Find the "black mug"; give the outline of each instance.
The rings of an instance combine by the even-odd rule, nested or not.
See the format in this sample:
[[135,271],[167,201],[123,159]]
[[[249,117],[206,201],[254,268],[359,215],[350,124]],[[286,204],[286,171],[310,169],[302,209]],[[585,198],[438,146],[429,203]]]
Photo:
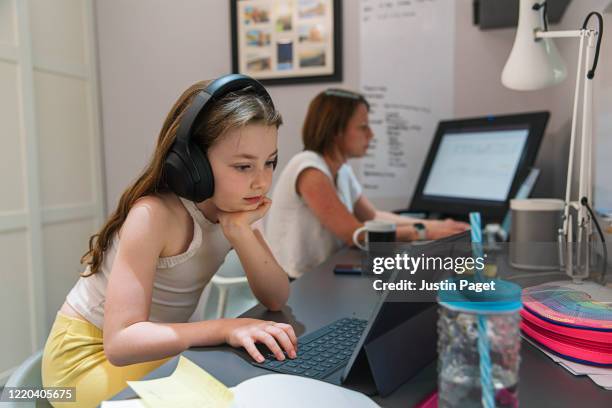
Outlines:
[[[353,241],[357,247],[367,252],[362,256],[362,270],[364,274],[369,275],[373,274],[374,263],[374,259],[378,257],[384,257],[393,256],[394,250],[394,244],[396,240],[396,224],[391,222],[378,220],[366,221],[364,226],[356,230],[353,235]],[[365,231],[364,237],[365,245],[358,241],[359,234]]]
[[[365,251],[369,251],[369,243],[391,243],[396,241],[396,224],[392,222],[380,220],[371,220],[365,222],[364,226],[354,231],[353,236],[353,243],[359,248]],[[359,234],[365,230],[365,245],[358,241]]]

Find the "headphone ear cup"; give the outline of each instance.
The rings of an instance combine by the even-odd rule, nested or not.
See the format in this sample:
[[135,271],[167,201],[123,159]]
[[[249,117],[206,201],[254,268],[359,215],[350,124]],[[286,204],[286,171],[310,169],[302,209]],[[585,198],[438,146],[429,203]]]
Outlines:
[[200,181],[194,184],[194,199],[191,201],[200,202],[212,197],[214,193],[214,177],[210,163],[206,155],[196,143],[190,143],[190,152],[191,160],[196,170],[200,176]]
[[194,192],[194,183],[192,179],[191,174],[180,154],[174,150],[171,150],[165,160],[163,168],[163,173],[164,179],[169,189],[179,196],[192,200]]

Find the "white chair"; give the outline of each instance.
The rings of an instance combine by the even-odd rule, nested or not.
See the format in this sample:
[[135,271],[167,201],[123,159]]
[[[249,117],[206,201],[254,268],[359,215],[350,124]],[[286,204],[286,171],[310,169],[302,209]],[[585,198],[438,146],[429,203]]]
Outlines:
[[227,255],[223,264],[211,280],[211,284],[218,289],[219,296],[217,304],[217,318],[224,318],[226,310],[229,292],[230,288],[235,287],[239,287],[249,283],[236,253],[233,249]]
[[[42,387],[41,367],[43,350],[40,350],[24,361],[12,374],[5,385],[5,388],[12,387]],[[47,408],[52,406],[45,400],[38,400],[37,402],[33,401],[23,402],[6,402],[0,403],[0,407],[5,408],[31,408],[40,407]]]

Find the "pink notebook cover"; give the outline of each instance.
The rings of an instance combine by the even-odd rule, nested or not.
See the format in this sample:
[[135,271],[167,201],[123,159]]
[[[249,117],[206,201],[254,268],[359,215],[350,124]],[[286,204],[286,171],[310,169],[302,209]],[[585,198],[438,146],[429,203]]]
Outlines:
[[569,327],[553,323],[546,320],[533,313],[528,309],[522,309],[520,313],[522,318],[535,325],[547,330],[556,332],[565,336],[590,341],[605,342],[612,343],[612,332],[580,329],[578,328]]
[[424,399],[417,404],[414,408],[438,408],[438,393],[439,392],[435,391],[430,394]]
[[547,348],[562,355],[579,360],[585,363],[590,363],[598,365],[612,365],[612,344],[608,343],[594,342],[568,337],[542,328],[532,323],[528,320],[522,320],[521,325],[521,329],[526,335]]

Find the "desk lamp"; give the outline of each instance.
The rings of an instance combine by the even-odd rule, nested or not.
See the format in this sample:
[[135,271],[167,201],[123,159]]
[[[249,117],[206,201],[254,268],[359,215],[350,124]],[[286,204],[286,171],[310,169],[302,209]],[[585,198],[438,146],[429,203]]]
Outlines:
[[[589,246],[592,241],[594,222],[603,243],[603,235],[591,208],[592,200],[592,84],[598,60],[603,31],[603,19],[600,13],[592,12],[588,14],[581,29],[564,31],[549,31],[547,19],[547,1],[520,0],[519,21],[514,44],[502,74],[502,83],[508,88],[522,91],[541,89],[561,82],[568,75],[565,66],[553,42],[553,38],[574,38],[579,40],[579,46],[567,176],[562,227],[558,231],[561,265],[569,276],[577,283],[588,276],[592,253]],[[578,141],[580,145],[578,200],[572,200],[571,188],[574,169],[574,153]],[[587,28],[588,23],[592,16],[597,16],[599,25],[598,30]],[[580,131],[577,130],[578,125],[579,109],[581,114]],[[593,58],[593,63],[590,69],[586,67]],[[576,210],[574,216],[570,209]],[[576,249],[574,258],[574,244]],[[604,257],[606,253],[604,244]]]

